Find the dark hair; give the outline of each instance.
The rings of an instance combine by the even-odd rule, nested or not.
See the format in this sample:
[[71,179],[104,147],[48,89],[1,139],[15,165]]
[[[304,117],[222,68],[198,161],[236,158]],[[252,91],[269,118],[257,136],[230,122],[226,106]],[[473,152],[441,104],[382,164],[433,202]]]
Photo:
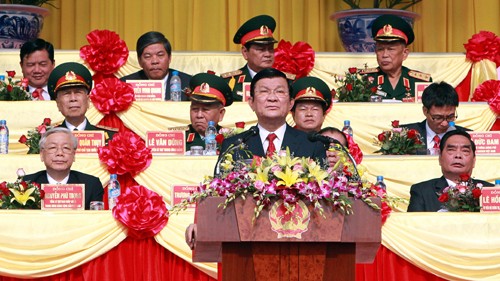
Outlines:
[[154,31],[151,31],[144,34],[138,38],[136,46],[136,50],[139,59],[141,57],[144,50],[147,46],[158,43],[162,43],[169,57],[170,55],[171,57],[172,48],[170,43],[168,40],[162,33]]
[[440,152],[441,154],[445,147],[447,141],[451,136],[458,135],[466,137],[469,141],[470,142],[472,151],[473,151],[473,155],[475,155],[476,148],[475,144],[471,138],[471,137],[466,131],[458,129],[455,129],[444,134],[440,142]]
[[439,107],[448,106],[453,106],[458,107],[459,103],[459,98],[457,93],[453,87],[449,84],[445,82],[441,82],[439,83],[433,83],[428,86],[424,91],[422,97],[422,102],[425,108],[429,109],[433,106]]
[[292,91],[291,84],[284,73],[276,69],[272,68],[265,68],[256,74],[251,81],[250,94],[253,99],[254,96],[255,86],[258,81],[265,78],[273,78],[280,77],[285,79],[286,80],[289,92],[289,96]]
[[322,128],[319,132],[318,130],[318,134],[321,134],[329,132],[332,133],[339,133],[342,137],[344,139],[345,147],[348,148],[349,148],[349,143],[346,136],[345,135],[342,131],[337,128],[333,127],[324,127],[326,128]]
[[24,58],[29,55],[35,52],[36,51],[46,50],[48,54],[49,59],[53,62],[54,62],[54,48],[52,44],[40,38],[38,38],[31,41],[28,41],[23,44],[20,50],[20,59],[22,64]]

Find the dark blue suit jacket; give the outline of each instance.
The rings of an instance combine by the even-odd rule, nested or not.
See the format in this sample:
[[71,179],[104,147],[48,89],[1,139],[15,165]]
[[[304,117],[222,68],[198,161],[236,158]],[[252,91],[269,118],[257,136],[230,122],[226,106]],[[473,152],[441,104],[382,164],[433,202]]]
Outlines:
[[[401,127],[411,129],[417,130],[420,134],[422,138],[422,141],[425,146],[425,147],[418,150],[416,152],[417,155],[426,155],[427,153],[427,145],[426,124],[426,120],[423,120],[425,121],[415,123],[405,124],[401,125]],[[471,131],[470,129],[459,126],[455,126],[458,130]]]
[[[90,209],[90,201],[103,201],[103,197],[104,191],[102,184],[98,178],[87,174],[76,171],[71,170],[69,175],[68,184],[85,184],[85,209],[88,210]],[[36,173],[27,175],[22,178],[26,181],[35,182],[39,184],[49,184],[48,180],[46,170],[43,170]]]
[[[166,83],[165,96],[165,100],[170,100],[170,80],[172,76],[172,72],[174,71],[178,71],[180,79],[181,79],[181,89],[189,88],[189,84],[192,76],[186,73],[173,69],[169,69],[169,72],[168,77]],[[144,71],[142,70],[139,71],[131,74],[120,78],[120,80],[126,82],[126,80],[149,80]],[[184,91],[183,91],[181,95],[181,100],[183,101],[187,101],[189,100]]]
[[[412,185],[410,191],[410,202],[408,207],[407,212],[435,212],[441,209],[442,203],[438,199],[437,193],[442,191],[445,187],[449,186],[443,175],[442,177],[433,179]],[[480,180],[473,179],[473,183],[481,183],[485,186],[494,186],[493,184]]]
[[[288,125],[287,125],[282,144],[281,150],[285,150],[288,146],[291,153],[297,157],[310,157],[321,162],[318,162],[324,165],[326,157],[325,149],[322,143],[318,142],[311,142],[308,138],[307,134]],[[264,157],[265,155],[261,140],[259,135],[252,135],[246,143],[249,151],[253,153],[253,155]],[[230,145],[235,144],[242,136],[246,135],[246,131],[240,134],[229,138],[223,141],[221,149],[221,152],[226,151]],[[240,154],[243,159],[247,159],[253,156],[244,154]]]

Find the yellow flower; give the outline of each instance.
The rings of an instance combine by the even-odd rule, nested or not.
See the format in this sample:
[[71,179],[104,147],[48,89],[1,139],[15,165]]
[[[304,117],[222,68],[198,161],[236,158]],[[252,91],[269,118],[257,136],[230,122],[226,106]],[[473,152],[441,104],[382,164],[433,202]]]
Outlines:
[[251,173],[250,176],[254,178],[254,180],[259,181],[266,183],[270,183],[268,182],[268,178],[269,170],[271,169],[270,165],[269,167],[264,167],[264,169],[262,166],[258,167],[257,166],[256,172],[255,174]]
[[300,163],[301,159],[298,157],[296,157],[292,158],[291,155],[289,148],[287,147],[286,151],[286,155],[282,156],[278,156],[276,160],[277,160],[278,165],[282,167],[291,167],[298,163]]
[[326,178],[328,177],[328,173],[325,170],[321,169],[321,166],[317,164],[317,163],[313,161],[314,162],[309,163],[308,167],[309,171],[309,178],[317,179],[315,180],[319,182],[320,182]]
[[25,204],[30,200],[35,201],[35,199],[31,194],[35,191],[35,187],[32,187],[23,192],[21,192],[13,188],[8,189],[14,194],[14,196],[11,200],[11,202],[16,201],[23,205],[27,205]]
[[299,179],[300,175],[299,171],[292,171],[291,167],[286,167],[285,172],[281,171],[277,171],[273,174],[281,180],[277,182],[277,185],[283,185],[289,187],[290,187],[299,182],[302,182],[302,179]]

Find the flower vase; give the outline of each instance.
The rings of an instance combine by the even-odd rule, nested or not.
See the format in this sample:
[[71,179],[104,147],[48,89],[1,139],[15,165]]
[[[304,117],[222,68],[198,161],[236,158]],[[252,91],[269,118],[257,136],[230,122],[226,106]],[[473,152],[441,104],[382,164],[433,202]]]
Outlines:
[[403,10],[391,9],[353,9],[336,12],[330,15],[330,19],[336,21],[339,35],[345,50],[348,52],[375,52],[375,42],[372,37],[371,27],[374,20],[378,17],[385,14],[391,14],[399,16],[405,19],[413,28],[414,21],[420,16],[413,12]]
[[43,27],[44,19],[49,13],[48,9],[35,6],[10,4],[0,4],[0,49],[19,49],[26,42],[38,38]]

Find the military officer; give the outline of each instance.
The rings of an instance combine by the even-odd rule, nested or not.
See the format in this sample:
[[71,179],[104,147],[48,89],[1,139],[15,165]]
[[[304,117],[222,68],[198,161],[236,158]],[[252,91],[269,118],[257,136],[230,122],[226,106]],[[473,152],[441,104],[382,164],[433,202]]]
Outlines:
[[260,15],[250,19],[240,27],[234,36],[233,41],[236,44],[241,44],[241,52],[248,64],[237,70],[221,74],[221,77],[224,78],[231,88],[234,101],[243,101],[243,83],[247,82],[251,82],[254,75],[263,69],[272,67],[274,62],[274,44],[278,41],[273,37],[273,33],[276,27],[276,22],[270,15]]
[[401,100],[406,97],[415,97],[415,82],[432,82],[431,75],[407,68],[402,65],[404,60],[408,57],[409,51],[408,46],[414,41],[414,34],[411,26],[403,19],[397,16],[391,15],[382,15],[373,22],[372,29],[372,34],[376,44],[375,51],[379,67],[362,70],[362,73],[367,74],[373,86],[377,86],[380,94],[385,95],[384,99],[396,99]]

